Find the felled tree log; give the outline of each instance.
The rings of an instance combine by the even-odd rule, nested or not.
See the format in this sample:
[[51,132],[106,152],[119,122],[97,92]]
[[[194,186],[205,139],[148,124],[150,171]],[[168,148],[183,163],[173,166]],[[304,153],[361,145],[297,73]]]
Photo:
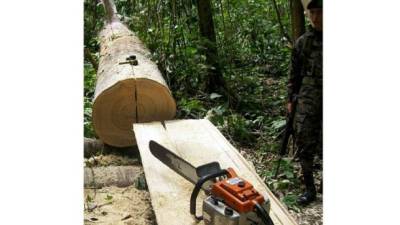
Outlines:
[[96,167],[92,168],[84,167],[84,188],[100,188],[108,186],[126,187],[135,183],[135,179],[141,175],[142,171],[141,167],[135,166],[110,166],[106,167]]
[[98,152],[102,151],[104,147],[104,143],[101,141],[96,139],[88,138],[85,137],[84,140],[84,157],[89,157],[97,153]]
[[107,13],[107,22],[100,34],[100,55],[98,73],[92,113],[95,132],[104,143],[114,146],[121,147],[131,146],[136,144],[132,124],[138,122],[161,121],[174,118],[176,111],[176,104],[167,85],[155,63],[150,60],[150,52],[133,32],[120,22],[116,14],[115,4],[111,0],[103,0],[104,5]]

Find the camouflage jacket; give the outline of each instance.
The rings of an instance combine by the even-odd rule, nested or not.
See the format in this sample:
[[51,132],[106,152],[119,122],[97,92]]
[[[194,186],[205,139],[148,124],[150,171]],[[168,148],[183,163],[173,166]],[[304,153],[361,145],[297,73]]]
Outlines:
[[301,36],[296,42],[292,53],[290,75],[289,73],[288,92],[289,101],[292,102],[297,98],[298,99],[308,100],[307,102],[322,103],[322,33],[312,28]]

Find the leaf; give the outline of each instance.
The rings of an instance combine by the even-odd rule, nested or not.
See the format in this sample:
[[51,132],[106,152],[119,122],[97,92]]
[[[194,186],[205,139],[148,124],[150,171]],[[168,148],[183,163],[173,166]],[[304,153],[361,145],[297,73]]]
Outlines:
[[213,93],[211,94],[210,95],[210,99],[214,99],[222,97],[223,96],[217,93]]
[[282,120],[277,120],[272,122],[272,128],[276,129],[277,130],[281,129],[284,125],[285,127],[286,121],[285,119],[280,119]]
[[88,202],[92,202],[93,200],[93,198],[89,195],[87,195],[86,200]]
[[197,49],[193,47],[190,47],[190,46],[186,48],[186,52],[190,55],[195,55],[197,53]]
[[107,201],[111,201],[113,198],[113,196],[107,194],[106,198],[104,199]]
[[289,208],[297,212],[300,212],[300,210],[299,206],[297,202],[297,198],[299,198],[294,194],[289,194],[285,196],[282,200],[288,208]]
[[217,107],[212,109],[216,114],[217,115],[222,116],[220,115],[224,115],[223,114],[226,110],[227,109],[223,106],[219,106]]
[[291,171],[289,171],[285,170],[284,172],[285,176],[289,179],[293,179],[295,177],[293,172]]

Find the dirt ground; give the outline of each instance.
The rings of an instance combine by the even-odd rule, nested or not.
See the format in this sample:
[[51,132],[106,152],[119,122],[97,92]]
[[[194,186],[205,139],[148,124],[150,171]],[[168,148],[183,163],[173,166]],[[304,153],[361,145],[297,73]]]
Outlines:
[[151,206],[149,193],[145,190],[138,190],[132,185],[125,188],[121,188],[113,186],[99,189],[85,189],[84,191],[85,199],[91,198],[91,202],[86,202],[85,207],[84,224],[99,224],[132,225],[155,225],[155,218]]
[[[156,225],[155,216],[151,206],[150,197],[149,193],[141,183],[146,182],[139,180],[128,186],[124,187],[108,186],[100,188],[84,188],[84,224],[87,225],[99,224],[104,225]],[[319,194],[316,202],[313,203],[306,207],[300,209],[299,211],[289,210],[292,216],[298,221],[299,225],[322,225],[322,195]],[[111,155],[95,157],[85,160],[86,165],[92,167],[102,167],[107,166],[109,167],[118,165],[131,166],[137,167],[139,174],[142,170],[140,160],[131,156]]]
[[296,212],[292,210],[289,210],[289,211],[299,224],[300,225],[322,225],[323,223],[322,219],[323,219],[322,199],[322,195],[318,193],[317,198],[317,200],[309,205],[309,206],[302,208],[300,212]]
[[[316,201],[305,207],[299,206],[296,210],[288,209],[293,218],[297,221],[299,225],[323,225],[323,195],[318,192]],[[259,172],[271,169],[270,166],[264,165],[269,163],[262,163],[264,162],[269,162],[273,161],[275,156],[266,153],[265,157],[260,157],[251,149],[240,148],[240,153],[250,162],[254,165],[255,169]],[[322,176],[322,172],[321,168],[316,170],[315,177],[316,188],[319,189],[321,184]],[[301,174],[299,162],[295,162],[294,166],[296,177],[300,180]],[[281,199],[285,196],[285,193],[279,192],[274,194]],[[316,163],[321,164],[323,163],[321,159],[316,158]]]
[[[88,187],[84,188],[84,224],[90,225],[94,224],[109,225],[156,225],[155,218],[151,205],[149,192],[146,189],[145,185],[141,184],[143,177],[143,170],[138,159],[128,156],[115,155],[111,154],[109,155],[93,157],[89,159],[85,159],[85,165],[93,170],[85,170],[94,173],[101,171],[102,179],[98,179],[99,184],[91,185],[99,188]],[[109,172],[111,168],[116,168],[116,166],[130,166],[136,174],[128,174],[135,177],[135,182],[113,182],[117,184],[126,184],[122,187],[118,187],[114,185],[103,187],[103,183],[113,183],[112,180],[124,178],[123,175],[117,176],[113,173]],[[104,170],[97,170],[102,167]],[[91,176],[84,176],[86,178]]]

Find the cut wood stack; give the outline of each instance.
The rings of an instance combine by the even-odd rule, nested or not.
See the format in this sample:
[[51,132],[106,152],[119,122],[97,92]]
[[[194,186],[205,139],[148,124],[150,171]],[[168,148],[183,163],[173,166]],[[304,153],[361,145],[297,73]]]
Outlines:
[[103,142],[113,146],[122,147],[130,146],[135,144],[134,134],[132,128],[132,124],[138,122],[161,121],[174,118],[176,111],[176,104],[169,89],[156,64],[149,59],[150,52],[133,32],[120,22],[117,16],[115,6],[112,0],[103,0],[104,5],[107,13],[107,22],[100,34],[100,55],[98,73],[92,113],[95,132]]

